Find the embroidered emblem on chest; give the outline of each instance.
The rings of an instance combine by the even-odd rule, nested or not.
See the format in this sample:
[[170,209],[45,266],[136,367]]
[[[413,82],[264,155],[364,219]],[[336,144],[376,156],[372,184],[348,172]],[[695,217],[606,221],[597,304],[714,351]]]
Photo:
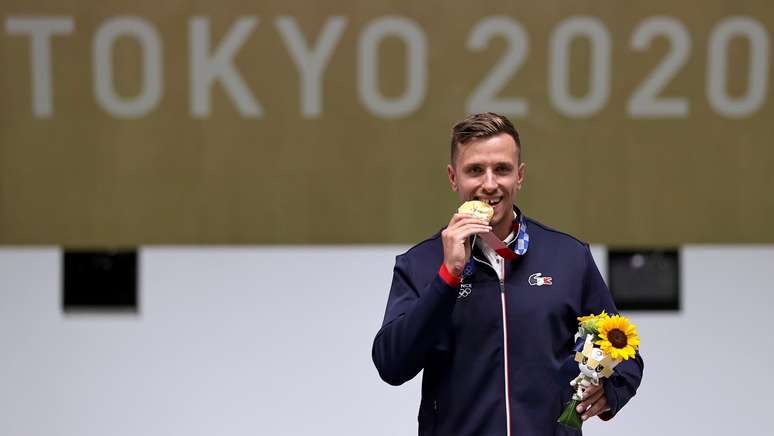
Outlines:
[[530,275],[528,279],[529,286],[537,286],[552,285],[552,277],[548,276],[542,276],[542,273],[535,273]]
[[461,283],[459,288],[458,299],[464,298],[468,296],[472,291],[472,284],[468,283]]

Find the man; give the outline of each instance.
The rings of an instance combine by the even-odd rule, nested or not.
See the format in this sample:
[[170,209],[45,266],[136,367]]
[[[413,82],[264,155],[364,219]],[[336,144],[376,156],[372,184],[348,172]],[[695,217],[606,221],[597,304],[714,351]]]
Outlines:
[[[403,384],[424,369],[419,417],[419,435],[489,436],[578,434],[556,422],[572,392],[568,382],[579,373],[573,350],[578,316],[601,312],[616,313],[615,305],[586,244],[524,216],[515,204],[524,180],[525,168],[518,134],[509,120],[492,112],[470,116],[453,126],[450,163],[448,167],[449,182],[462,201],[479,200],[493,205],[494,215],[489,223],[466,214],[454,214],[445,229],[397,257],[383,325],[374,340],[372,357],[382,379],[393,385]],[[643,363],[639,355],[616,366],[614,375],[599,386],[588,389],[578,409],[584,420],[596,415],[606,420],[612,418],[635,393],[642,375]]]

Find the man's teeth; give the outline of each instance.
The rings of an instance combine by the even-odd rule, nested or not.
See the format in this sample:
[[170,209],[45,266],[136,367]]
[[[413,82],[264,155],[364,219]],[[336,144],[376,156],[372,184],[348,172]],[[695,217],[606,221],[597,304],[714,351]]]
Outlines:
[[490,205],[494,205],[498,204],[501,200],[503,198],[496,198],[498,199],[483,200]]

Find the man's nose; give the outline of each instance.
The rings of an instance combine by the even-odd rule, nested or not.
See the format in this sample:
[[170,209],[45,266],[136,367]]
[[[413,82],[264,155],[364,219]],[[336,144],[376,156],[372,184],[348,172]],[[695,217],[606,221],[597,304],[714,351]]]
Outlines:
[[497,187],[497,182],[495,174],[491,170],[487,170],[485,174],[484,179],[483,186],[482,186],[484,190],[489,192],[496,191]]

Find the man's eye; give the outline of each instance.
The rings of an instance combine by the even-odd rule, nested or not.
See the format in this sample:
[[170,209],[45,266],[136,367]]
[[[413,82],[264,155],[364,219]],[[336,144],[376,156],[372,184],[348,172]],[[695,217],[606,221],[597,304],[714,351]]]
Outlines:
[[498,173],[505,174],[510,173],[511,170],[510,167],[504,166],[500,166],[496,168],[496,170]]
[[482,172],[482,169],[479,167],[473,167],[468,170],[469,173],[474,174],[478,174]]

